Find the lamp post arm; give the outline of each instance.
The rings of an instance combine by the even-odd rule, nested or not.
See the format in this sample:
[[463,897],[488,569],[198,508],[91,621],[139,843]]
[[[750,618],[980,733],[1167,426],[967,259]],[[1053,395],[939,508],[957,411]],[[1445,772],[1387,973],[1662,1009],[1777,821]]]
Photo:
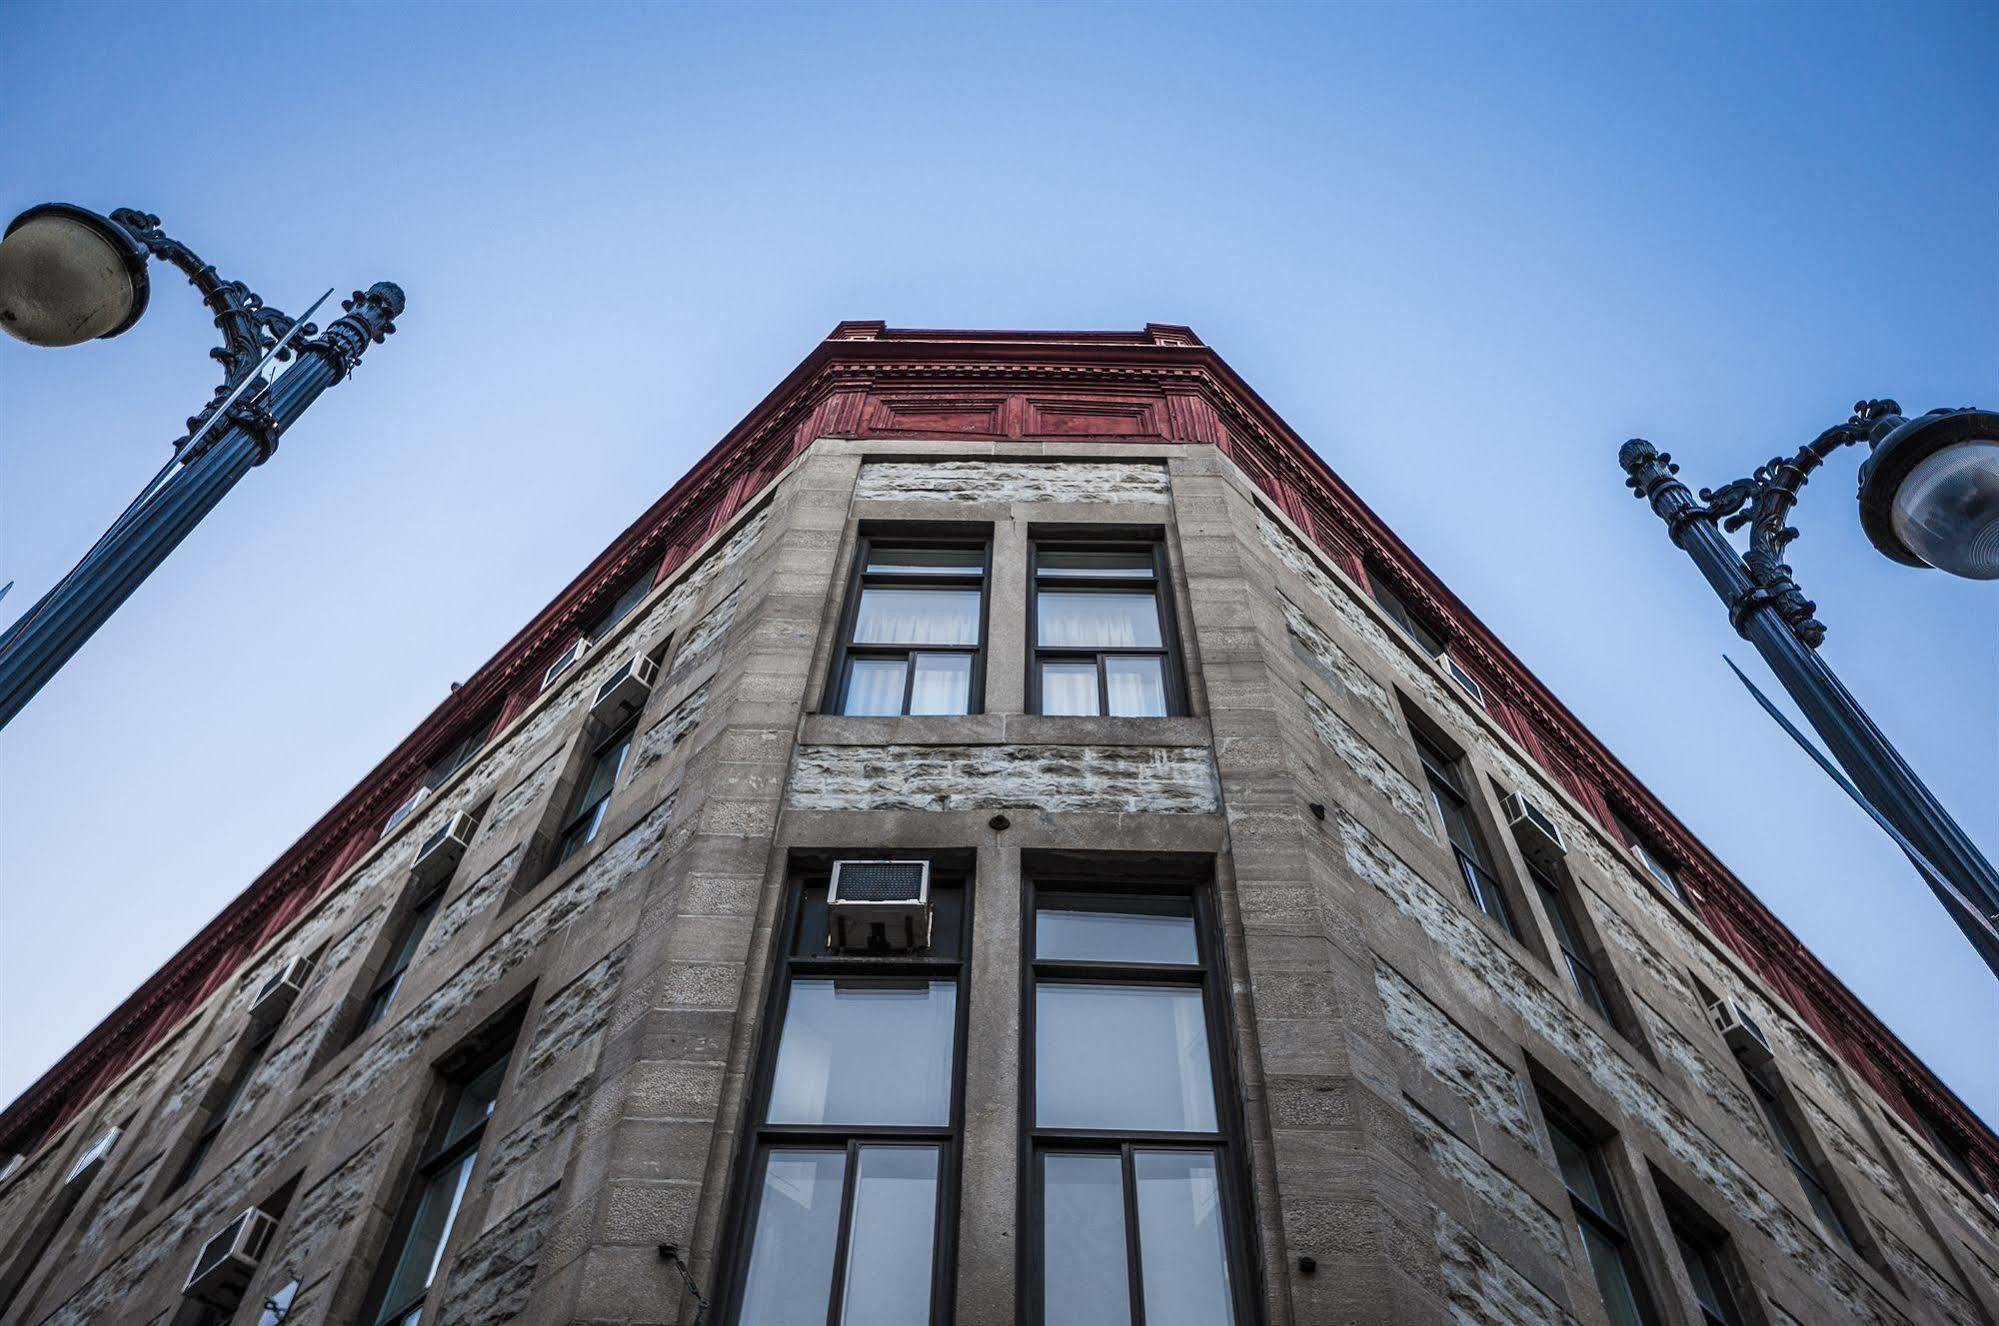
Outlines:
[[[1738,632],[1752,643],[1865,798],[1975,908],[1985,924],[1965,916],[1956,900],[1925,879],[1995,975],[1999,975],[1999,947],[1991,928],[1999,919],[1999,873],[1880,731],[1796,623],[1793,613],[1818,626],[1781,561],[1781,549],[1795,534],[1783,525],[1802,485],[1830,452],[1901,421],[1892,402],[1877,402],[1878,418],[1864,408],[1845,424],[1827,431],[1790,461],[1776,460],[1753,476],[1696,497],[1678,477],[1672,458],[1641,438],[1625,442],[1618,455],[1628,485],[1666,524],[1672,541],[1690,557],[1725,605]],[[1759,520],[1761,544],[1751,548],[1761,568],[1737,553],[1717,526],[1725,520],[1739,525]],[[1786,595],[1797,595],[1790,614],[1785,611]]]
[[[162,231],[159,217],[127,207],[112,211],[109,218],[130,233],[152,257],[169,263],[184,274],[210,310],[224,343],[209,352],[223,367],[224,377],[206,406],[187,421],[188,432],[174,444],[177,448],[196,432],[236,386],[254,370],[273,345],[293,326],[295,320],[267,304],[241,281],[225,279],[187,245]],[[302,337],[312,337],[318,329],[307,323],[301,330]],[[283,350],[277,357],[289,360],[291,351]]]

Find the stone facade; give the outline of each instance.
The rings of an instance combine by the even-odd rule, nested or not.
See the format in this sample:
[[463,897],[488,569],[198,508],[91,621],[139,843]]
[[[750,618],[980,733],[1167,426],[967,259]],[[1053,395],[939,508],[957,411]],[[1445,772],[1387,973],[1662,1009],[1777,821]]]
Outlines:
[[[735,1264],[740,1155],[766,1027],[780,905],[797,859],[860,849],[967,861],[971,930],[959,1177],[953,1191],[950,1320],[970,1326],[1030,1321],[1021,1181],[1021,897],[1038,858],[1199,861],[1217,905],[1248,1191],[1239,1232],[1253,1317],[1269,1323],[1589,1324],[1607,1321],[1546,1131],[1549,1099],[1596,1126],[1659,1323],[1698,1323],[1691,1283],[1668,1234],[1668,1207],[1690,1206],[1725,1244],[1743,1322],[1992,1323],[1999,1321],[1999,1215],[1681,901],[1664,892],[1581,804],[1211,446],[1047,441],[1015,445],[824,437],[521,713],[147,1056],[0,1185],[6,1324],[193,1323],[180,1287],[200,1243],[246,1206],[275,1209],[277,1236],[232,1323],[254,1323],[262,1297],[298,1280],[290,1326],[359,1323],[456,1050],[502,1022],[520,1030],[424,1320],[442,1323],[692,1323],[699,1309],[660,1245],[678,1245],[696,1284],[719,1298]],[[944,718],[844,718],[821,712],[859,529],[942,521],[992,540],[984,713]],[[1163,536],[1189,712],[1165,719],[1050,718],[1025,713],[1029,537],[1116,527]],[[637,651],[663,661],[602,828],[584,850],[550,868],[551,846],[600,730],[587,711],[604,676]],[[1816,1218],[1705,1010],[1705,991],[1742,1001],[1770,1034],[1783,1090],[1843,1208],[1850,1244]],[[1615,1017],[1580,998],[1493,790],[1525,792],[1557,821],[1570,844],[1561,871]],[[1516,936],[1474,907],[1428,797],[1411,724],[1461,750],[1486,846],[1520,924]],[[386,1018],[356,1034],[362,1006],[410,906],[416,845],[454,810],[482,815]],[[208,1154],[179,1187],[172,1183],[243,1053],[248,997],[281,961],[318,958]],[[74,1156],[112,1124],[123,1136],[54,1228]]]

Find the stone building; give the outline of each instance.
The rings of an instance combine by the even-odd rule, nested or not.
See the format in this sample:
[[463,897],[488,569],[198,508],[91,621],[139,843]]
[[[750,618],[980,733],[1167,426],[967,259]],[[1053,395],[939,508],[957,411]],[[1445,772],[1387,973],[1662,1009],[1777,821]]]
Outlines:
[[[161,971],[0,1118],[0,1320],[10,1324],[432,1323],[1118,1323],[1393,1323],[1788,1326],[1999,1322],[1999,1143],[1546,690],[1215,354],[1184,327],[1097,334],[917,332],[849,322]],[[927,905],[865,912],[871,888],[892,902],[921,874]]]

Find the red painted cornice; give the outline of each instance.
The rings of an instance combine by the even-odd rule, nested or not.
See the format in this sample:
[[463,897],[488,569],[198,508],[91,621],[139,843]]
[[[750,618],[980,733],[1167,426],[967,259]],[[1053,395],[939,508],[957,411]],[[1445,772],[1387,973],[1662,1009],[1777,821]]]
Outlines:
[[895,437],[897,411],[916,410],[922,437],[1211,443],[1221,448],[1335,560],[1361,559],[1447,637],[1454,654],[1485,679],[1544,749],[1674,859],[1720,924],[1715,930],[1759,973],[1781,976],[1807,1005],[1798,1009],[1866,1079],[1893,1085],[1928,1112],[1958,1125],[1990,1174],[1999,1175],[1999,1141],[1538,680],[1226,363],[1187,328],[1154,323],[1137,332],[1007,332],[898,329],[844,321],[703,458],[200,933],[0,1116],[0,1152],[28,1149],[75,1114],[242,964],[272,932],[336,880],[437,748],[482,715],[526,701],[548,660],[632,575],[647,567],[668,575],[734,515],[756,500],[788,463],[819,436]]

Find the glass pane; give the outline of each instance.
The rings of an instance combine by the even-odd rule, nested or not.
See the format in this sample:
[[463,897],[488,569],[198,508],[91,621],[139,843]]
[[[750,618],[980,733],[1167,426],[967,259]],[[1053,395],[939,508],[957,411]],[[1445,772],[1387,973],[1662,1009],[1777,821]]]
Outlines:
[[1126,909],[1109,902],[1100,908],[1092,904],[1062,902],[1036,909],[1036,955],[1037,959],[1187,965],[1197,965],[1200,961],[1193,917],[1185,903],[1131,904]]
[[1146,1326],[1217,1326],[1233,1321],[1216,1164],[1213,1153],[1139,1150],[1134,1155],[1141,1270]]
[[818,978],[793,981],[778,1052],[768,1119],[771,1123],[942,1126],[949,1122],[955,1026],[955,984],[951,982],[863,982]]
[[1195,987],[1042,983],[1036,989],[1036,1121],[1039,1126],[1137,1131],[1216,1131],[1217,1123],[1202,992]]
[[830,1298],[846,1157],[844,1151],[774,1151],[769,1155],[760,1192],[740,1320],[743,1326],[825,1326]]
[[955,715],[969,713],[972,666],[972,656],[967,654],[918,653],[914,657],[916,670],[911,693],[909,711],[911,715]]
[[870,588],[863,589],[855,623],[853,642],[859,644],[974,646],[978,643],[981,592],[971,589]]
[[1590,1163],[1586,1145],[1562,1127],[1550,1122],[1550,1133],[1559,1167],[1566,1187],[1572,1195],[1600,1211],[1604,1209],[1593,1168]]
[[1167,712],[1162,659],[1155,657],[1108,657],[1104,661],[1109,713],[1113,716],[1165,716]]
[[1732,1303],[1723,1285],[1718,1267],[1712,1266],[1709,1252],[1676,1229],[1673,1234],[1694,1290],[1696,1300],[1708,1320],[1730,1326],[1735,1319]]
[[426,1289],[433,1280],[477,1155],[473,1150],[432,1176],[423,1189],[414,1219],[406,1235],[383,1303],[390,1308],[400,1308]]
[[1099,713],[1097,671],[1095,662],[1080,663],[1068,662],[1060,663],[1044,662],[1041,666],[1041,713],[1045,715],[1074,716],[1095,716]]
[[901,658],[887,659],[855,658],[850,661],[846,689],[841,708],[843,714],[853,716],[895,716],[901,714],[907,662]]
[[870,547],[865,571],[909,575],[952,575],[981,574],[983,567],[983,549]]
[[1588,1220],[1584,1220],[1581,1227],[1585,1246],[1611,1326],[1646,1326],[1646,1318],[1640,1307],[1631,1272],[1622,1246]]
[[1095,551],[1042,549],[1037,552],[1037,569],[1039,573],[1078,577],[1151,578],[1154,574],[1153,556],[1149,550],[1126,551],[1104,550]]
[[1158,611],[1153,593],[1043,591],[1036,596],[1039,644],[1046,648],[1156,648],[1162,645]]
[[1042,1177],[1044,1290],[1043,1319],[1045,1326],[1105,1326],[1130,1322],[1129,1279],[1120,1157],[1053,1152],[1042,1155]]
[[490,1116],[495,1106],[507,1064],[504,1058],[487,1067],[460,1088],[444,1140],[439,1149],[447,1149]]
[[859,1153],[840,1320],[846,1326],[926,1326],[930,1319],[939,1155],[935,1148],[862,1146]]
[[589,778],[576,804],[579,811],[584,807],[607,797],[613,788],[630,743],[630,733],[626,732],[601,748],[594,758]]

